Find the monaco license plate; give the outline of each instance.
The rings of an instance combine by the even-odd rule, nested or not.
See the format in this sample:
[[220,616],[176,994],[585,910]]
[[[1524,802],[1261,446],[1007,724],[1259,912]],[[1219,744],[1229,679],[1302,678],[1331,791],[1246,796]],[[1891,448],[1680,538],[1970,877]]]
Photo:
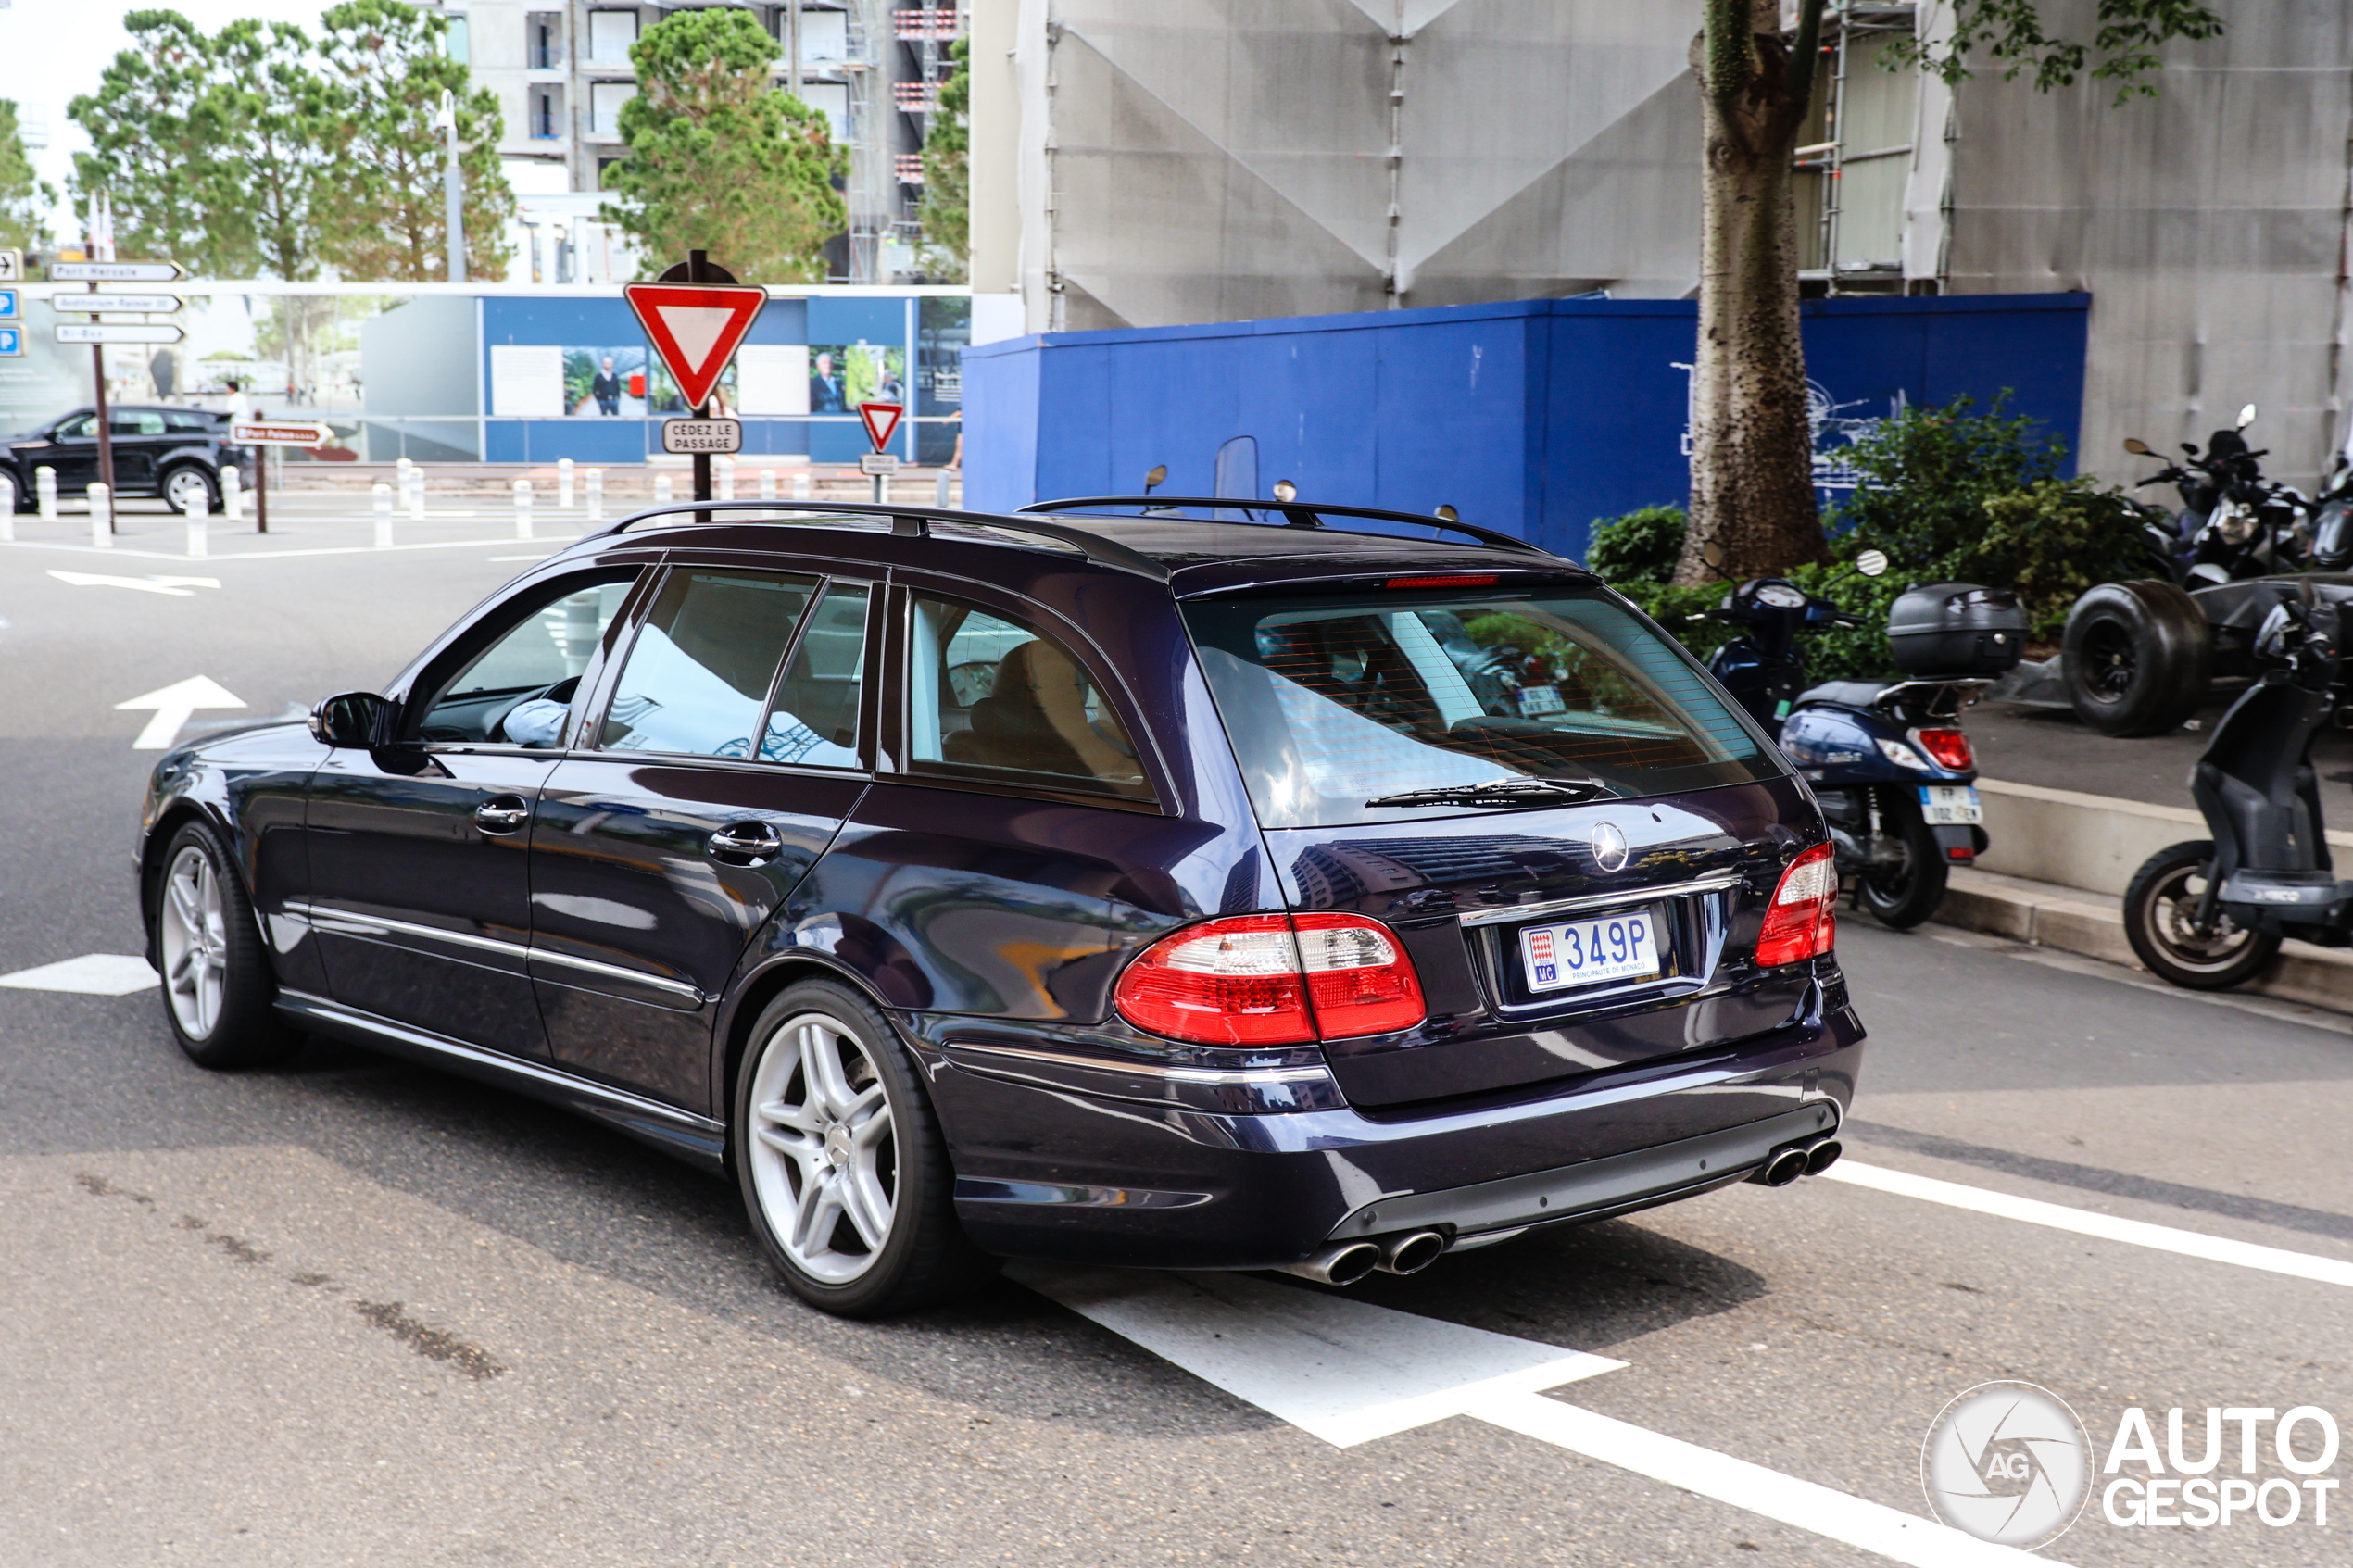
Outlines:
[[1651,977],[1661,972],[1662,959],[1658,949],[1656,923],[1650,911],[1618,913],[1522,929],[1519,939],[1527,984],[1530,992],[1541,993],[1601,983]]
[[1982,814],[1978,791],[1974,786],[1919,785],[1924,819],[1931,825],[1955,825],[1982,823]]

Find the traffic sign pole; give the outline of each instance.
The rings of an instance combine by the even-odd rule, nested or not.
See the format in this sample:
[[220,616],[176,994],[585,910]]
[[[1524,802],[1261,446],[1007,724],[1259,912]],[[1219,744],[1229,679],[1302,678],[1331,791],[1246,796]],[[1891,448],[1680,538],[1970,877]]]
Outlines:
[[[115,479],[104,360],[105,347],[100,344],[93,344],[93,357],[100,481],[110,497],[115,492]],[[97,280],[94,279],[85,283],[88,293],[94,295],[99,292]],[[108,533],[114,532],[112,511],[109,508]]]
[[[691,457],[695,499],[705,502],[713,499],[713,458],[710,452],[698,452]],[[720,281],[711,277],[707,250],[689,249],[686,281],[697,284]],[[694,409],[697,419],[709,419],[711,403],[707,398]],[[711,520],[710,512],[698,512],[696,517],[697,523],[707,523]]]

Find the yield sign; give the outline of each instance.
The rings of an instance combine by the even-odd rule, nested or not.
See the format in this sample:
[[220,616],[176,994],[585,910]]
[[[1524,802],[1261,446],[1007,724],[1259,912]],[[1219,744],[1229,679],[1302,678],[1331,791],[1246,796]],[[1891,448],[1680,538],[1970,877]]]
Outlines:
[[624,295],[690,408],[702,408],[767,298],[764,289],[757,285],[661,283],[625,285]]
[[903,405],[891,403],[868,401],[858,404],[858,410],[870,436],[875,451],[887,451],[889,440],[903,413]]

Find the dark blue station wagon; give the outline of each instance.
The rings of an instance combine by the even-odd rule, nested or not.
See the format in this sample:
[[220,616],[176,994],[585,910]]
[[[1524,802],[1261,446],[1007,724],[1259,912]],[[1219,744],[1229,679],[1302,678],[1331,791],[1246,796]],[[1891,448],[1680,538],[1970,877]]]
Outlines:
[[1007,1257],[1190,1269],[1282,1269],[1339,1285],[1556,1224],[1629,1212],[1747,1178],[1781,1185],[1833,1160],[1864,1039],[1831,948],[1837,883],[1818,807],[1777,750],[1672,640],[1576,563],[1463,524],[1320,505],[1114,500],[1053,503],[1014,516],[764,503],[680,505],[576,542],[493,596],[377,693],[329,697],[308,721],[215,735],[166,755],[145,802],[136,872],[170,1028],[197,1063],[221,1068],[275,1060],[310,1032],[345,1038],[561,1103],[730,1176],[789,1287],[828,1311],[873,1315],[967,1290]]

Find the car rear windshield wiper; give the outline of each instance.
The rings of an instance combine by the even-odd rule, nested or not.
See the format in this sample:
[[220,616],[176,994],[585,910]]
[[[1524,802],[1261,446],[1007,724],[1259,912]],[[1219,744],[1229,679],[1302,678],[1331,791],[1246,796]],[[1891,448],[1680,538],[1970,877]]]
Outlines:
[[1617,796],[1611,787],[1594,779],[1521,777],[1466,785],[1451,785],[1400,793],[1366,800],[1366,808],[1403,807],[1453,804],[1506,807],[1558,802],[1579,802]]

